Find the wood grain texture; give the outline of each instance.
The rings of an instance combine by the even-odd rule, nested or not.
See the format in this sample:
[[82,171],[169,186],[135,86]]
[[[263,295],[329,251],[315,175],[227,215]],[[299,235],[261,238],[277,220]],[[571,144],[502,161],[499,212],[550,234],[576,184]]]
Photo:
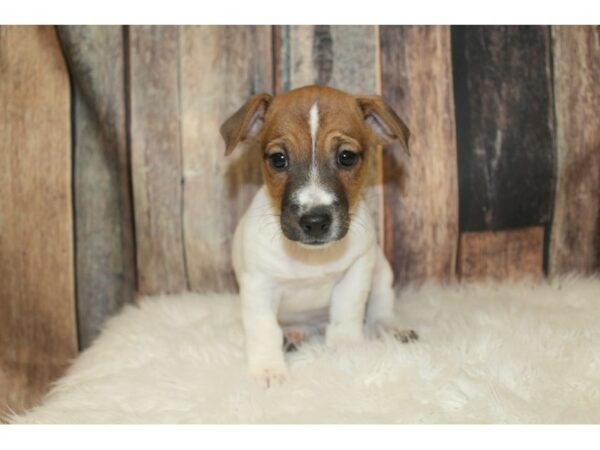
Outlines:
[[554,152],[552,88],[549,28],[544,26],[452,26],[454,83],[455,89],[459,172],[460,220],[460,231],[496,230],[549,223],[553,201],[555,150]]
[[[368,25],[362,26],[330,26],[326,25],[308,26],[277,26],[276,70],[277,78],[276,92],[284,92],[294,88],[313,84],[328,85],[345,91],[352,94],[365,94],[369,95],[380,94],[378,27]],[[365,194],[377,231],[379,243],[383,243],[383,197],[381,152],[376,152],[370,162],[370,171]]]
[[272,92],[272,48],[271,26],[200,26],[196,27],[182,27],[180,31],[180,93],[182,113],[182,143],[184,186],[184,202],[183,213],[185,242],[190,288],[195,291],[234,289],[235,283],[231,260],[231,242],[236,225],[262,182],[259,156],[251,154],[235,154],[226,159],[224,153],[224,144],[219,132],[220,125],[253,94],[260,92]]
[[131,147],[133,187],[134,192],[137,253],[138,288],[141,294],[169,293],[182,291],[188,288],[182,220],[182,172],[181,103],[179,85],[180,29],[174,26],[131,26],[130,39]]
[[411,157],[399,166],[391,155],[384,153],[385,210],[385,252],[392,265],[398,283],[419,282],[426,280],[449,281],[454,279],[458,236],[458,208],[455,131],[450,40],[450,29],[445,26],[381,26],[380,31],[383,96],[405,121],[412,133],[409,144]]
[[461,282],[472,282],[490,279],[500,281],[512,281],[524,278],[539,280],[543,277],[543,266],[544,227],[539,226],[503,231],[479,232],[469,232],[461,233],[460,238],[458,263],[457,267],[459,277]]
[[2,26],[0,32],[0,151],[0,300],[0,411],[5,412],[8,405],[16,410],[32,406],[46,389],[48,382],[57,378],[77,351],[75,316],[71,196],[71,172],[69,79],[54,27]]
[[121,26],[60,26],[58,32],[73,82],[74,109],[73,114],[74,140],[73,144],[76,259],[77,322],[80,348],[87,348],[98,334],[106,318],[115,313],[124,305],[132,301],[135,288],[135,255],[128,152],[126,134],[126,119],[124,33]]
[[600,26],[557,26],[552,28],[556,116],[557,152],[557,182],[549,257],[549,274],[556,275],[570,272],[589,273],[600,270],[600,130],[599,124],[600,104]]

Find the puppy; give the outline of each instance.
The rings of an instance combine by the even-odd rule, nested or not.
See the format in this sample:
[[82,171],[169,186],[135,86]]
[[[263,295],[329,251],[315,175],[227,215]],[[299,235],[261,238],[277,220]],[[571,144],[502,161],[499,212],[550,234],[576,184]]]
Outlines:
[[397,141],[408,151],[409,129],[380,97],[370,96],[356,97],[330,87],[306,86],[275,97],[265,93],[255,95],[221,126],[221,132],[226,144],[226,152],[254,150],[261,159],[265,185],[260,189],[237,227],[233,242],[233,264],[240,291],[243,323],[245,331],[247,358],[251,374],[262,383],[268,385],[285,381],[287,374],[282,345],[285,335],[289,344],[294,345],[312,333],[324,330],[327,345],[356,343],[363,339],[363,326],[376,335],[387,329],[404,341],[416,339],[415,332],[395,330],[393,308],[394,298],[392,270],[376,240],[375,229],[362,193],[371,155],[381,146]]

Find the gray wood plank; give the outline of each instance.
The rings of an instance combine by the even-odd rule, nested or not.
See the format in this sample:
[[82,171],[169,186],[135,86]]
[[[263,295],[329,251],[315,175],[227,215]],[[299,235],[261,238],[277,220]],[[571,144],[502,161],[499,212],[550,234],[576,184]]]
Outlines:
[[74,108],[74,132],[73,137],[76,262],[77,319],[80,348],[87,348],[99,332],[105,320],[122,306],[132,301],[135,288],[135,265],[134,240],[126,128],[124,31],[121,26],[60,26],[58,32],[73,82]]
[[130,31],[131,123],[131,141],[132,171],[135,205],[138,281],[138,290],[143,294],[170,293],[188,289],[182,219],[182,188],[181,105],[179,87],[180,29],[174,26],[132,26]]

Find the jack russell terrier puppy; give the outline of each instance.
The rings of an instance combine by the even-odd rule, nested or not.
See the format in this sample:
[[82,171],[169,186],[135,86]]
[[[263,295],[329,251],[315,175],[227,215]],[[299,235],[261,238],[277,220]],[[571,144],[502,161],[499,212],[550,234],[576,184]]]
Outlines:
[[356,97],[330,87],[306,86],[275,97],[265,93],[255,95],[221,126],[221,132],[226,144],[226,155],[235,149],[254,150],[261,158],[265,185],[260,189],[237,227],[233,241],[233,264],[239,286],[248,362],[251,374],[266,386],[285,381],[287,373],[283,352],[285,343],[294,346],[314,332],[325,330],[327,346],[358,342],[363,339],[363,327],[366,322],[367,331],[376,335],[388,330],[405,343],[418,338],[414,330],[397,330],[394,320],[393,274],[381,248],[377,245],[375,229],[366,203],[361,194],[367,174],[369,157],[378,147],[398,140],[407,151],[409,131],[405,124],[379,96]]

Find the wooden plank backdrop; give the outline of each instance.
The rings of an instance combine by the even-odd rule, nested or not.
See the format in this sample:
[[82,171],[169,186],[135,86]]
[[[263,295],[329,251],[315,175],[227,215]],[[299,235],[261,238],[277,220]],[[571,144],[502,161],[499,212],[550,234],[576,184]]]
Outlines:
[[385,205],[385,252],[393,267],[399,287],[411,282],[422,282],[427,280],[450,281],[454,279],[458,236],[458,207],[453,87],[452,80],[450,30],[447,26],[428,27],[424,26],[381,26],[383,95],[398,112],[406,117],[411,134],[409,145],[411,155],[405,167],[399,167],[388,154],[384,159]]
[[135,288],[135,263],[132,212],[126,122],[126,103],[124,29],[119,26],[60,26],[58,30],[60,40],[66,55],[72,79],[73,115],[76,119],[73,123],[74,200],[76,263],[77,320],[80,348],[87,348],[98,334],[106,317],[118,311],[121,306],[132,301]]
[[[547,26],[453,26],[453,69],[455,84],[460,211],[460,232],[490,231],[539,225],[544,227],[550,224],[554,198],[555,154],[550,32]],[[471,247],[486,249],[484,239],[488,239],[487,255],[496,255],[498,266],[503,266],[511,257],[498,251],[495,237],[487,232],[480,237],[470,233],[460,238],[460,245],[467,247],[458,254],[462,256],[471,254]],[[539,252],[541,255],[522,255],[525,261],[536,261],[543,256],[544,248],[533,244],[519,247],[522,251]],[[478,270],[478,274],[483,278],[496,274]],[[466,261],[459,261],[459,265],[465,266]]]
[[550,221],[553,195],[554,162],[553,115],[549,26],[461,26],[453,28],[453,66],[457,98],[456,107],[457,136],[459,157],[460,219],[460,231],[495,230],[545,224]]
[[226,158],[218,127],[255,92],[279,93],[305,84],[327,84],[357,94],[381,94],[411,128],[410,155],[397,163],[386,149],[373,157],[367,195],[380,241],[394,269],[398,288],[430,280],[439,281],[542,277],[544,256],[551,274],[598,271],[600,260],[600,136],[595,118],[600,108],[600,27],[562,27],[320,26],[209,26],[57,27],[68,71],[53,27],[0,27],[0,258],[0,408],[30,406],[77,352],[77,325],[80,349],[90,345],[106,318],[141,294],[236,289],[229,252],[234,228],[262,181],[258,157],[248,153]]
[[224,154],[224,145],[219,132],[220,125],[254,93],[273,90],[272,73],[271,26],[203,26],[181,28],[180,82],[182,103],[182,135],[184,191],[183,221],[190,289],[197,291],[232,289],[236,287],[231,262],[231,243],[235,226],[261,183],[259,159],[251,156],[227,160]]
[[8,408],[19,411],[37,402],[49,382],[61,375],[67,364],[77,351],[74,290],[73,231],[71,200],[70,100],[68,75],[54,27],[1,26],[0,31],[0,190],[0,413],[6,413]]
[[553,276],[570,272],[591,273],[600,268],[600,130],[598,117],[600,110],[600,26],[557,26],[552,28],[553,43],[554,85],[557,131],[557,181],[550,251],[549,271]]
[[187,280],[182,220],[182,208],[183,190],[182,183],[181,106],[179,86],[180,29],[174,26],[134,26],[129,29],[129,77],[131,112],[131,153],[132,179],[134,196],[138,270],[138,289],[141,294],[170,293],[187,290]]

